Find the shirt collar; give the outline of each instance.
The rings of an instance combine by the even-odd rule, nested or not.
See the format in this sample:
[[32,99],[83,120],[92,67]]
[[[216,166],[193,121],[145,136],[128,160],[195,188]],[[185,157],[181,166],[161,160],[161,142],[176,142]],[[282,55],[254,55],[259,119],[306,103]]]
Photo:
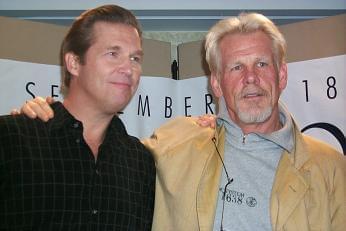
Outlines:
[[54,112],[54,118],[48,121],[48,125],[50,132],[54,132],[58,131],[62,129],[66,129],[67,127],[76,128],[76,126],[82,126],[82,123],[74,118],[67,110],[63,105],[61,102],[54,102],[51,106]]
[[[54,112],[54,118],[48,121],[48,126],[51,132],[56,131],[70,127],[73,128],[79,128],[83,131],[83,126],[82,122],[78,120],[71,114],[68,111],[63,105],[61,102],[54,102],[51,106]],[[112,119],[108,127],[106,132],[105,141],[107,140],[106,138],[110,136],[117,135],[127,135],[127,132],[125,127],[121,120],[115,115]]]

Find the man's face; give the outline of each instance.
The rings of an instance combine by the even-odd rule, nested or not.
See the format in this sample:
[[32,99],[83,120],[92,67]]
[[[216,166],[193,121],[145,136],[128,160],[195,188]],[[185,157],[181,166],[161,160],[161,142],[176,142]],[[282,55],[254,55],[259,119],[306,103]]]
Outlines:
[[[212,74],[211,79],[212,88],[217,97],[223,96],[225,100],[228,112],[232,120],[239,125],[242,129],[248,126],[266,125],[266,123],[276,122],[278,115],[278,99],[287,82],[287,69],[285,64],[280,67],[280,70],[276,70],[274,56],[270,38],[264,33],[260,31],[254,33],[226,35],[220,42],[220,48],[222,61],[221,66],[222,74],[218,82],[216,75]],[[264,128],[262,133],[268,128]]]
[[134,27],[118,23],[97,22],[93,28],[93,43],[87,51],[85,55],[84,64],[78,63],[77,68],[73,74],[75,83],[75,89],[77,88],[78,97],[84,97],[88,105],[102,111],[110,114],[114,114],[122,109],[126,106],[137,89],[141,73],[142,53],[141,41],[138,33]]

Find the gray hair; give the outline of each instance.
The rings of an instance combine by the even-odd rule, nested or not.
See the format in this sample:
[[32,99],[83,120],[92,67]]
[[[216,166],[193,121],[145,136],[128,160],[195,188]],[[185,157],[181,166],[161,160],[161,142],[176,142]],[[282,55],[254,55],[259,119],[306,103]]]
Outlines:
[[220,77],[221,71],[221,58],[219,45],[221,40],[227,35],[231,34],[242,33],[250,33],[258,31],[264,32],[272,41],[272,47],[274,55],[275,63],[277,70],[279,70],[279,67],[285,62],[286,52],[286,43],[285,39],[281,33],[272,21],[263,15],[256,13],[242,13],[237,17],[232,17],[221,20],[212,27],[209,31],[206,37],[205,45],[206,55],[206,60],[209,66],[210,71]]

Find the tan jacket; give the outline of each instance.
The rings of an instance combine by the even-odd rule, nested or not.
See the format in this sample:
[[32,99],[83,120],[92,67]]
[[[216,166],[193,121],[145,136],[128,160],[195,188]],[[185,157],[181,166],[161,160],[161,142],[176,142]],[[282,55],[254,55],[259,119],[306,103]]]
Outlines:
[[[170,121],[155,131],[154,136],[142,142],[154,153],[157,167],[155,208],[153,226],[152,230],[157,231],[189,231],[193,230],[210,231],[213,227],[219,183],[221,172],[221,163],[212,140],[215,137],[219,152],[223,156],[224,150],[224,139],[225,133],[223,128],[214,129],[201,127],[195,123],[194,119],[182,117]],[[294,123],[295,131],[295,148],[293,153],[284,153],[279,163],[271,195],[271,221],[273,230],[315,230],[332,231],[345,230],[345,177],[346,161],[343,155],[321,142],[301,134]]]

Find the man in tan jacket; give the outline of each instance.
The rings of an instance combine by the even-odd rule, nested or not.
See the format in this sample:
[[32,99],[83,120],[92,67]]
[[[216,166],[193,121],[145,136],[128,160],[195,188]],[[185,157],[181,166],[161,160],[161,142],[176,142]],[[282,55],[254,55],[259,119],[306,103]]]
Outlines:
[[222,20],[212,27],[206,38],[206,58],[211,71],[210,81],[213,92],[219,99],[219,110],[216,129],[202,128],[191,118],[178,118],[157,129],[152,137],[142,142],[155,154],[157,171],[155,208],[153,230],[292,230],[345,230],[345,159],[343,155],[326,144],[302,134],[290,114],[280,102],[279,98],[287,83],[287,67],[285,61],[286,43],[284,38],[277,28],[268,18],[258,14],[243,14],[238,17]]
[[[193,118],[178,118],[169,122],[156,130],[151,138],[142,142],[154,153],[157,169],[155,206],[153,230],[199,230],[203,231],[214,230],[345,230],[345,159],[343,155],[324,143],[302,134],[287,109],[280,103],[279,98],[287,83],[287,67],[285,62],[286,46],[285,39],[274,24],[267,18],[259,14],[243,14],[239,16],[222,20],[212,27],[206,38],[206,56],[211,72],[210,82],[213,92],[219,99],[219,110],[216,128],[200,127]],[[36,105],[34,110],[45,111],[46,104]],[[24,106],[24,112],[29,113],[32,102]]]

